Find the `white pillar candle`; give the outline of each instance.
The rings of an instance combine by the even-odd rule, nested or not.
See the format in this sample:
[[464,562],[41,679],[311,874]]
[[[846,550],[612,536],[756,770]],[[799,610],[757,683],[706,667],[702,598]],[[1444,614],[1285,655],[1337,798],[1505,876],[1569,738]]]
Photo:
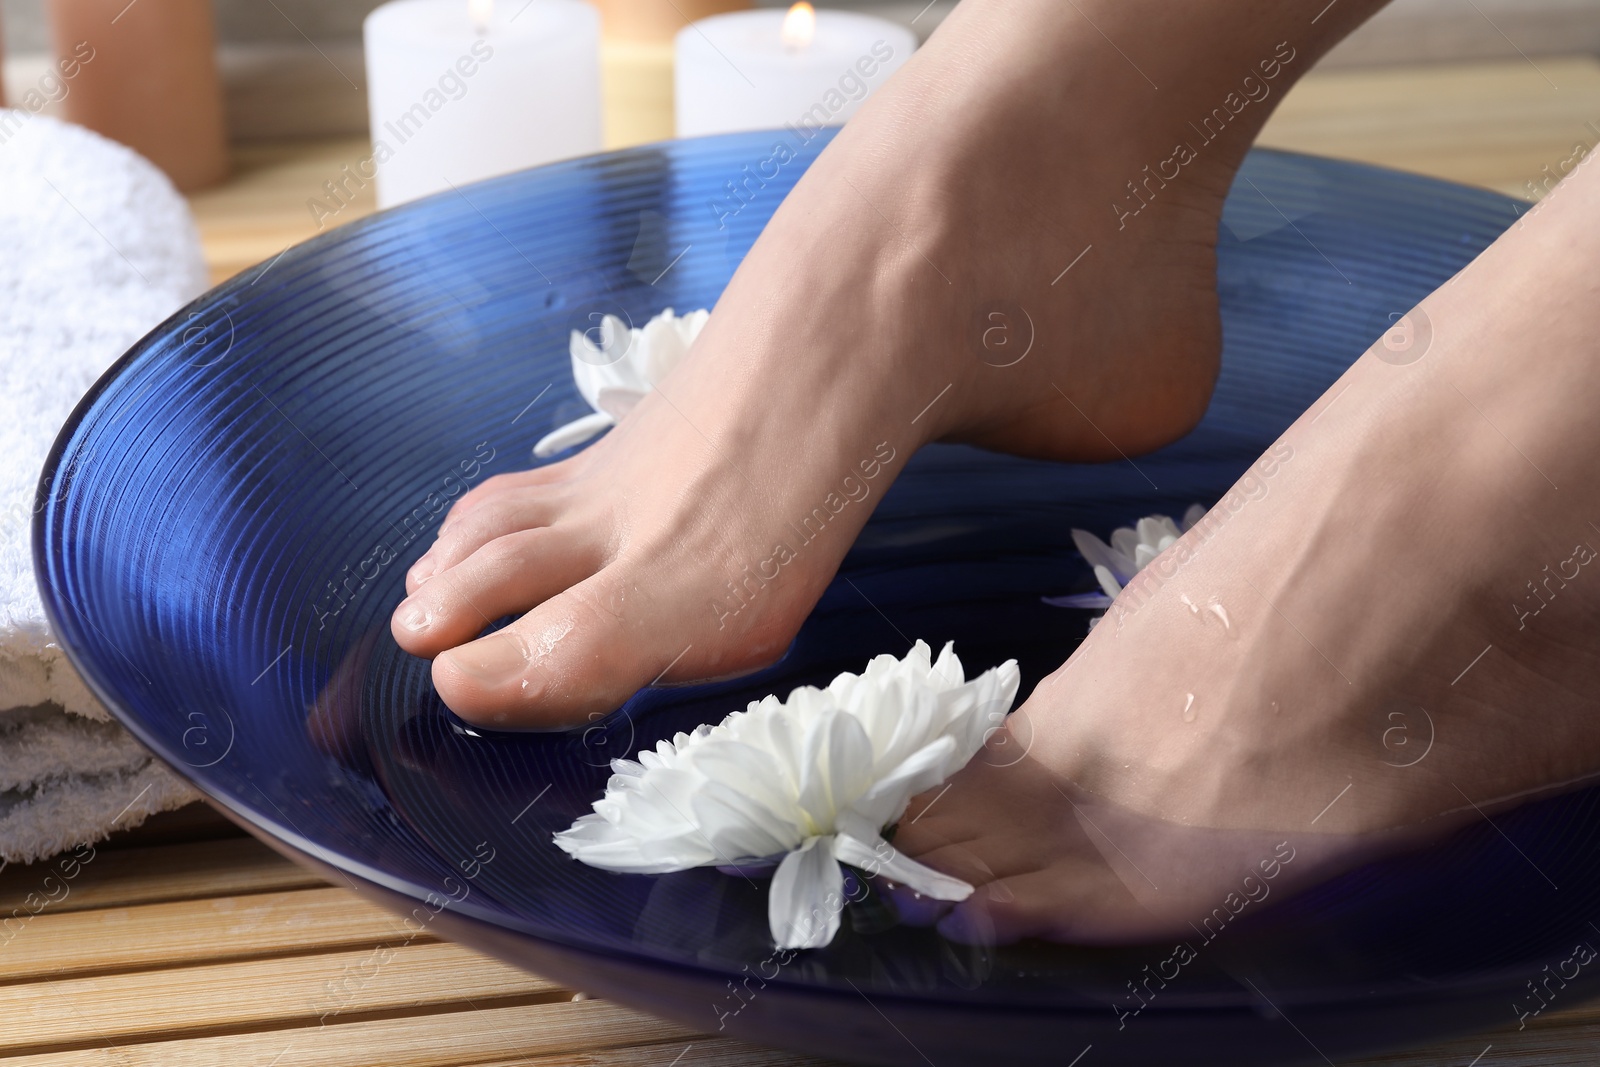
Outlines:
[[599,58],[600,21],[597,10],[582,0],[392,0],[368,14],[363,28],[378,207],[386,207],[465,183],[599,150],[602,145]]
[[853,12],[826,10],[814,12],[803,2],[786,12],[773,9],[736,12],[706,18],[682,29],[675,37],[676,126],[679,137],[790,126],[814,128],[842,124],[858,109],[863,100],[907,60],[917,44],[910,30],[886,20]]

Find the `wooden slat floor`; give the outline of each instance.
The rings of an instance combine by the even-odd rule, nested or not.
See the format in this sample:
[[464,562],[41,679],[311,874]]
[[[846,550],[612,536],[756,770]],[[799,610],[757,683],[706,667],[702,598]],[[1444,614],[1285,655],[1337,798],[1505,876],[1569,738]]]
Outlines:
[[[648,1067],[828,1067],[823,1061],[694,1032],[604,1000],[593,999],[456,945],[412,934],[392,915],[324,882],[213,817],[185,813],[206,839],[161,843],[161,825],[98,848],[70,881],[45,882],[54,870],[49,862],[0,871],[0,916],[23,907],[30,893],[59,898],[30,918],[0,931],[0,1067]],[[1600,1062],[1600,1008],[1577,1008],[1537,1019],[1524,1032],[1509,1028],[1410,1053],[1361,1061],[1349,1067],[1521,1067]]]
[[[176,837],[135,830],[119,847],[103,846],[70,883],[70,892],[21,925],[0,929],[0,1065],[155,1067],[794,1067],[819,1062],[694,1033],[605,1001],[587,999],[465,949],[402,932],[396,919],[201,816],[178,814],[157,820],[164,825],[196,823]],[[1600,138],[1600,63],[1588,57],[1312,74],[1293,90],[1262,136],[1262,143],[1378,163],[1525,195],[1528,181]],[[242,147],[233,181],[191,198],[214,280],[221,280],[320,231],[308,201],[328,197],[325,184],[369,153],[364,141],[346,140]],[[1577,1008],[1541,1016],[1521,1032],[1508,1028],[1409,1053],[1363,1061],[1365,1067],[1521,1067],[1600,1064],[1600,1009]],[[61,896],[43,864],[0,871],[0,916],[8,915],[33,893]],[[370,185],[321,226],[341,224],[373,210]],[[394,955],[374,971],[374,953],[387,945]],[[1485,1029],[1511,1021],[1510,1005],[1503,1016],[1483,1019]]]
[[41,899],[57,898],[39,911],[0,930],[0,1064],[37,1067],[224,1067],[444,1067],[527,1064],[791,1067],[819,1062],[698,1034],[609,1002],[589,998],[471,951],[403,928],[398,918],[324,882],[218,820],[184,814],[208,839],[160,843],[161,830],[93,850],[66,880],[50,861],[0,871],[0,915],[32,911]]

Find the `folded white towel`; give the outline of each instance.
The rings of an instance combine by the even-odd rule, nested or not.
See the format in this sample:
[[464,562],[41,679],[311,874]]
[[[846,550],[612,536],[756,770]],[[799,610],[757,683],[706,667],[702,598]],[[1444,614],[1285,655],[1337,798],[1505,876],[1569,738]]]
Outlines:
[[71,668],[47,627],[33,573],[30,541],[38,477],[47,451],[75,404],[103,371],[142,335],[205,288],[206,272],[197,232],[184,201],[158,169],[133,152],[82,128],[19,111],[0,110],[0,440],[0,861],[26,862],[141,822],[150,814],[178,806],[196,796],[114,723]]

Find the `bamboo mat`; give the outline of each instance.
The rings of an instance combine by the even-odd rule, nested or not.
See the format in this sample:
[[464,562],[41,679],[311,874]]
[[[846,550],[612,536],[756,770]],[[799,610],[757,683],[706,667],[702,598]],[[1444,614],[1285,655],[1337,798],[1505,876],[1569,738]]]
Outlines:
[[[0,871],[0,917],[57,897],[30,919],[0,929],[0,1065],[7,1067],[558,1067],[819,1067],[817,1061],[687,1031],[603,1000],[589,999],[460,947],[404,933],[395,918],[295,867],[257,843],[199,816],[199,839],[173,841],[142,831],[94,851],[66,884],[48,862]],[[1527,196],[1527,183],[1600,138],[1600,64],[1587,57],[1313,74],[1294,89],[1261,137],[1265,144],[1389,165]],[[327,185],[369,153],[364,141],[346,140],[241,147],[230,183],[191,198],[215,281],[221,280],[320,231],[371,212],[371,189],[345,185],[347,204],[319,228],[308,201],[333,205]],[[1578,1009],[1544,1015],[1521,1032],[1508,1028],[1410,1053],[1361,1061],[1365,1067],[1521,1067],[1600,1064],[1600,1010]],[[1510,1004],[1503,1016],[1481,1020],[1486,1029],[1512,1021]]]

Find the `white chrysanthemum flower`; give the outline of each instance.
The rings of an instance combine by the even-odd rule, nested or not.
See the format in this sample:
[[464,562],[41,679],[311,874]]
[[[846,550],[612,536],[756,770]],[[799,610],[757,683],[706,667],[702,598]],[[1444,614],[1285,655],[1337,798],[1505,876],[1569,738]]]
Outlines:
[[1187,508],[1180,525],[1167,515],[1152,515],[1139,520],[1134,527],[1122,527],[1113,531],[1109,545],[1091,533],[1075,528],[1070,532],[1075,545],[1092,568],[1103,591],[1044,598],[1044,602],[1054,606],[1077,608],[1108,608],[1135,575],[1175,542],[1205,516],[1207,510],[1199,503]]
[[669,307],[651,319],[643,328],[630,328],[618,316],[604,315],[597,331],[599,345],[586,332],[572,331],[569,348],[575,385],[595,413],[570,422],[543,437],[534,447],[534,457],[543,458],[588,440],[621,420],[683,358],[709,318],[709,312],[702,309],[680,318]]
[[1020,684],[1016,661],[1008,661],[968,682],[950,643],[933,663],[929,646],[919,640],[902,661],[886,654],[873,659],[862,675],[842,673],[825,689],[797,687],[784,702],[771,695],[722,720],[639,752],[638,761],[615,759],[604,797],[554,841],[577,860],[612,871],[655,874],[700,867],[748,865],[781,857],[769,890],[769,925],[780,948],[821,948],[838,932],[844,899],[843,863],[891,879],[936,900],[965,900],[973,887],[901,855],[881,836],[904,812],[911,797],[941,783],[968,763],[1007,714]]

